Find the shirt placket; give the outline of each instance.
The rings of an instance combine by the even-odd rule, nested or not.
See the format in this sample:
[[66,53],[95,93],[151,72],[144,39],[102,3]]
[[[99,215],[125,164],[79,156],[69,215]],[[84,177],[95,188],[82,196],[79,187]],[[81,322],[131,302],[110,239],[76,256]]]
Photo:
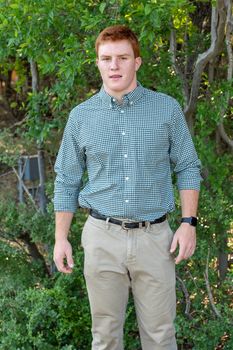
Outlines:
[[130,147],[130,136],[129,123],[127,122],[128,118],[127,116],[129,107],[127,105],[123,104],[123,105],[119,106],[120,122],[120,126],[121,124],[120,130],[122,143],[122,147],[123,169],[122,175],[123,189],[123,194],[122,199],[123,203],[122,203],[124,210],[124,217],[128,217],[130,212],[129,208],[131,204],[131,177],[130,175],[132,170],[131,167],[130,154],[131,156]]

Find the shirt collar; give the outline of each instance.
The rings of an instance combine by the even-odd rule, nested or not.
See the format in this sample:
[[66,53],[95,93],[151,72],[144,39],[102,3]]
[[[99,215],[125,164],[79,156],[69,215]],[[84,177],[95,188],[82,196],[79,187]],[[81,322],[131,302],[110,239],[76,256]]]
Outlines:
[[[133,105],[137,100],[141,98],[144,93],[144,89],[145,90],[142,85],[138,82],[137,83],[137,87],[133,90],[127,94],[126,94],[122,97],[124,106],[125,105]],[[112,96],[108,94],[105,90],[103,86],[102,86],[99,92],[99,96],[103,102],[105,104],[110,108],[112,108],[118,104],[117,100]]]

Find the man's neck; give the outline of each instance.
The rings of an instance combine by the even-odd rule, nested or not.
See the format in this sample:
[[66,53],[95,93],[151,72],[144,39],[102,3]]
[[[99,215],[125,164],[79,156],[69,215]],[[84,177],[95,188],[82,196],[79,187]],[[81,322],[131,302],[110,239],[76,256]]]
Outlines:
[[123,102],[123,97],[134,90],[135,90],[136,86],[137,87],[137,82],[135,87],[134,85],[134,87],[129,90],[122,91],[118,93],[119,92],[115,92],[111,90],[108,90],[104,85],[104,88],[105,92],[118,101],[119,104],[122,104]]

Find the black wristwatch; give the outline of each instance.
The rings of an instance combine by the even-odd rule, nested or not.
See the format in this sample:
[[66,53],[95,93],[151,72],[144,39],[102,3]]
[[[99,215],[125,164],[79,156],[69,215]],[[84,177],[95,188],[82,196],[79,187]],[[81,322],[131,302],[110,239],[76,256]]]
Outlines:
[[184,217],[181,219],[181,223],[188,223],[192,226],[196,227],[197,225],[197,218],[192,216],[190,217]]

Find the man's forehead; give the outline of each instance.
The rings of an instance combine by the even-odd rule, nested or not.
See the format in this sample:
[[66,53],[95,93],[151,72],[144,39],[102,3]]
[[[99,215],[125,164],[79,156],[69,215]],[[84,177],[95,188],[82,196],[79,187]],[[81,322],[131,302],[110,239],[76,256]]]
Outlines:
[[127,40],[121,40],[117,41],[106,41],[100,44],[99,47],[98,52],[99,50],[99,55],[105,55],[110,56],[114,54],[115,55],[132,55],[133,53],[133,49],[131,43]]

